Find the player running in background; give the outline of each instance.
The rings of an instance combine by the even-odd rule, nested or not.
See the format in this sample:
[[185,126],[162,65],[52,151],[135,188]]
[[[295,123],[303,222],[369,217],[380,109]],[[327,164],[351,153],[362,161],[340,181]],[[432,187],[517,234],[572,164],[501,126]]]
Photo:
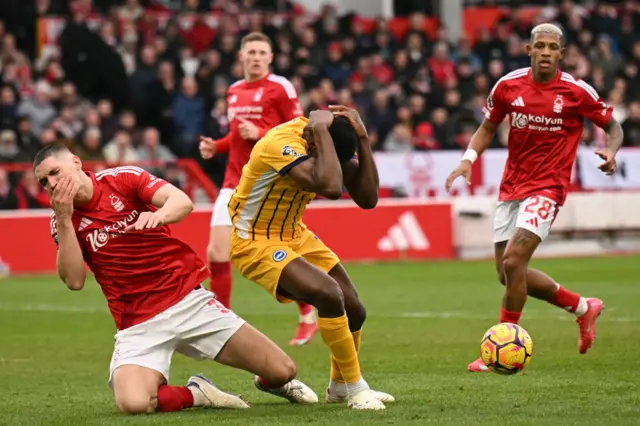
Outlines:
[[[582,355],[587,352],[595,340],[596,321],[604,307],[600,299],[583,297],[566,289],[543,272],[528,267],[529,261],[538,246],[547,236],[560,207],[564,204],[585,117],[607,132],[606,148],[596,152],[604,161],[598,168],[608,175],[616,171],[615,156],[624,138],[621,126],[612,116],[612,108],[604,103],[590,85],[558,70],[558,64],[564,53],[562,31],[553,24],[541,24],[534,28],[526,48],[531,60],[531,67],[514,71],[501,78],[492,89],[484,109],[485,119],[472,138],[460,164],[450,175],[445,184],[449,191],[454,180],[462,175],[470,184],[472,164],[491,142],[499,125],[506,116],[510,115],[510,128],[507,161],[501,184],[494,222],[494,241],[496,265],[499,279],[505,288],[499,322],[518,323],[528,295],[548,302],[574,314],[579,328],[578,350]],[[488,371],[480,358],[468,366],[468,371]]]
[[[243,166],[248,162],[252,147],[269,129],[303,114],[299,104],[294,86],[286,78],[269,73],[269,67],[273,58],[271,43],[268,37],[261,33],[250,33],[242,39],[239,57],[244,69],[245,79],[234,83],[228,90],[227,99],[229,123],[229,133],[223,138],[215,141],[209,138],[201,138],[200,151],[203,158],[208,159],[217,153],[228,152],[229,156],[223,186],[215,202],[211,221],[210,238],[207,253],[211,275],[210,287],[217,297],[226,307],[230,307],[232,282],[231,265],[229,258],[229,241],[232,230],[232,226],[227,207],[232,192],[239,182]],[[291,340],[290,345],[303,345],[311,340],[318,328],[313,307],[304,303],[298,303],[299,311],[299,323],[295,337]]]
[[57,258],[58,274],[70,290],[82,290],[86,277],[85,262],[94,274],[106,298],[117,328],[109,380],[118,409],[126,413],[139,413],[175,411],[192,407],[248,408],[247,404],[237,396],[223,392],[201,375],[192,376],[186,386],[168,386],[171,356],[176,351],[195,359],[207,359],[254,373],[278,387],[266,391],[294,402],[317,402],[317,394],[295,379],[297,366],[286,354],[265,336],[218,302],[201,284],[208,276],[206,265],[188,245],[172,236],[167,225],[183,220],[194,208],[185,192],[137,167],[129,166],[105,170],[99,173],[83,172],[81,160],[62,145],[54,144],[44,148],[35,156],[34,167],[36,177],[48,192],[52,205],[51,233],[58,247]]
[[[341,197],[343,183],[358,206],[367,210],[376,206],[378,194],[378,174],[369,145],[367,132],[356,111],[342,106],[332,106],[330,111],[313,111],[309,119],[300,117],[276,127],[256,144],[229,203],[229,209],[234,227],[231,237],[231,261],[244,277],[262,286],[280,302],[303,301],[312,305],[318,310],[320,335],[331,351],[331,372],[326,397],[328,402],[348,402],[349,407],[356,409],[385,409],[383,402],[393,401],[393,396],[371,390],[361,375],[358,357],[362,328],[366,312],[348,275],[337,256],[318,239],[301,221],[305,208],[318,193],[332,200]],[[267,389],[274,384],[261,380],[262,386]],[[358,159],[353,157],[357,150]]]

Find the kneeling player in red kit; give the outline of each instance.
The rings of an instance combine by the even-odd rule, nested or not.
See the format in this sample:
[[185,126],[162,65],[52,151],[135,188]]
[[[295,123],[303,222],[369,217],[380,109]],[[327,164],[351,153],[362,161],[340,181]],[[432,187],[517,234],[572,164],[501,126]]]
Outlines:
[[[448,191],[456,177],[464,176],[470,184],[472,164],[491,142],[498,126],[506,116],[510,115],[510,131],[508,141],[508,157],[501,185],[494,223],[494,243],[496,264],[499,280],[506,287],[499,322],[518,323],[528,295],[548,302],[574,314],[579,328],[578,353],[585,354],[595,341],[596,321],[605,306],[600,299],[583,297],[566,289],[544,273],[528,266],[529,261],[540,243],[547,237],[553,222],[566,197],[585,117],[607,132],[606,149],[596,152],[604,161],[598,168],[608,175],[616,171],[615,156],[623,140],[622,127],[612,116],[612,108],[601,100],[593,87],[559,70],[558,64],[564,52],[561,29],[551,24],[541,24],[533,29],[527,48],[532,67],[514,71],[506,75],[495,84],[488,98],[484,109],[485,119],[472,138],[460,164],[447,179],[446,186]],[[468,366],[469,372],[489,371],[479,358]]]
[[[222,305],[201,285],[208,277],[207,267],[190,246],[172,236],[167,225],[181,221],[193,210],[193,203],[183,191],[137,167],[127,166],[108,169],[96,174],[82,171],[82,162],[63,145],[53,144],[42,149],[34,159],[34,174],[50,196],[52,205],[51,232],[58,247],[57,258],[57,273],[70,290],[82,290],[86,279],[85,261],[92,271],[106,298],[117,328],[109,380],[118,408],[124,413],[142,413],[176,411],[192,407],[248,408],[248,404],[237,396],[223,392],[204,376],[193,375],[185,386],[168,386],[171,359],[175,351],[198,360],[206,359],[254,373],[254,381],[259,389],[298,403],[315,403],[318,399],[314,392],[296,378],[296,365],[283,351],[264,335]],[[258,385],[259,379],[279,387],[266,389]]]

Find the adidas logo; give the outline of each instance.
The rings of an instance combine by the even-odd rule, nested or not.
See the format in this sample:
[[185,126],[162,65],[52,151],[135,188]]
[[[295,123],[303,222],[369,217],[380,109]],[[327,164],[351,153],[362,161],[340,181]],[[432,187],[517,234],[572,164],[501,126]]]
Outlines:
[[518,97],[518,98],[514,100],[511,104],[513,106],[524,107],[525,105],[525,104],[521,96]]
[[379,240],[378,245],[378,249],[384,252],[410,250],[428,250],[430,246],[429,242],[415,215],[410,211],[404,213],[399,217],[398,222],[389,229],[386,236]]
[[525,222],[537,228],[539,225],[538,218],[536,217],[529,219]]
[[83,217],[78,228],[78,232],[80,232],[87,228],[87,227],[93,223],[92,221],[84,217]]

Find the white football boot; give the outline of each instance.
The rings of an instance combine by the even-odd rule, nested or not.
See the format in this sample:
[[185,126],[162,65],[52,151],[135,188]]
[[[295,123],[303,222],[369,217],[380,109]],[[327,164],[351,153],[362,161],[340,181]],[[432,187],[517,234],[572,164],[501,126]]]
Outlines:
[[254,384],[257,389],[264,392],[287,399],[288,400],[293,403],[308,404],[314,404],[318,402],[318,397],[314,391],[302,382],[296,379],[292,380],[281,387],[277,388],[266,388],[261,384],[258,376],[254,376]]
[[212,381],[202,375],[195,375],[190,377],[186,387],[191,390],[194,395],[194,406],[208,408],[225,408],[242,409],[251,407],[247,403],[238,396],[224,392],[214,385]]
[[[331,381],[329,386],[326,391],[326,401],[329,403],[341,403],[348,402],[349,393],[347,387],[346,383],[338,383]],[[369,389],[375,396],[380,402],[386,403],[395,402],[395,398],[391,395],[387,393]],[[364,382],[367,388],[368,388],[368,384]]]

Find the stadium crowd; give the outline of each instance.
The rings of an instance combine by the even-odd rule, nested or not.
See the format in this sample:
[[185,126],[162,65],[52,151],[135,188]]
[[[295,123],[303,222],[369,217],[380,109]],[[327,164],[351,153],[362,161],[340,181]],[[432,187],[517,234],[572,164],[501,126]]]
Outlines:
[[[239,39],[249,31],[263,31],[273,40],[273,72],[286,77],[294,84],[305,113],[335,103],[358,107],[367,124],[375,150],[401,152],[416,150],[463,149],[482,119],[482,106],[493,84],[505,73],[530,64],[522,46],[533,24],[552,18],[564,28],[567,41],[563,70],[589,82],[615,109],[614,117],[623,123],[626,146],[640,146],[640,3],[629,0],[621,11],[603,2],[590,10],[567,0],[529,21],[517,10],[507,13],[494,27],[481,30],[474,45],[467,36],[452,45],[443,26],[430,38],[424,30],[424,14],[410,15],[410,28],[403,40],[393,37],[385,20],[377,20],[373,34],[365,32],[356,15],[340,16],[328,5],[315,17],[288,1],[243,0],[183,1],[183,7],[163,27],[149,10],[164,12],[165,6],[155,1],[123,0],[37,0],[34,7],[0,23],[0,163],[29,162],[40,146],[61,140],[84,160],[113,163],[134,162],[153,166],[153,162],[170,163],[177,158],[196,158],[217,184],[222,179],[224,157],[205,162],[198,158],[197,143],[199,134],[219,138],[227,131],[225,92],[229,85],[243,76],[237,58]],[[0,165],[0,209],[47,207],[47,198],[30,172],[12,173]],[[65,13],[68,21],[60,37],[58,54],[37,55],[33,27],[36,17]],[[596,143],[603,138],[587,123],[583,136],[584,143]],[[154,171],[179,184],[177,168],[159,167]],[[225,14],[218,28],[209,27],[207,19],[211,10]],[[192,27],[179,26],[180,14],[196,14]],[[506,124],[494,141],[494,148],[506,145]],[[97,15],[104,17],[94,31],[87,22]],[[280,21],[274,12],[287,13],[290,19]]]

